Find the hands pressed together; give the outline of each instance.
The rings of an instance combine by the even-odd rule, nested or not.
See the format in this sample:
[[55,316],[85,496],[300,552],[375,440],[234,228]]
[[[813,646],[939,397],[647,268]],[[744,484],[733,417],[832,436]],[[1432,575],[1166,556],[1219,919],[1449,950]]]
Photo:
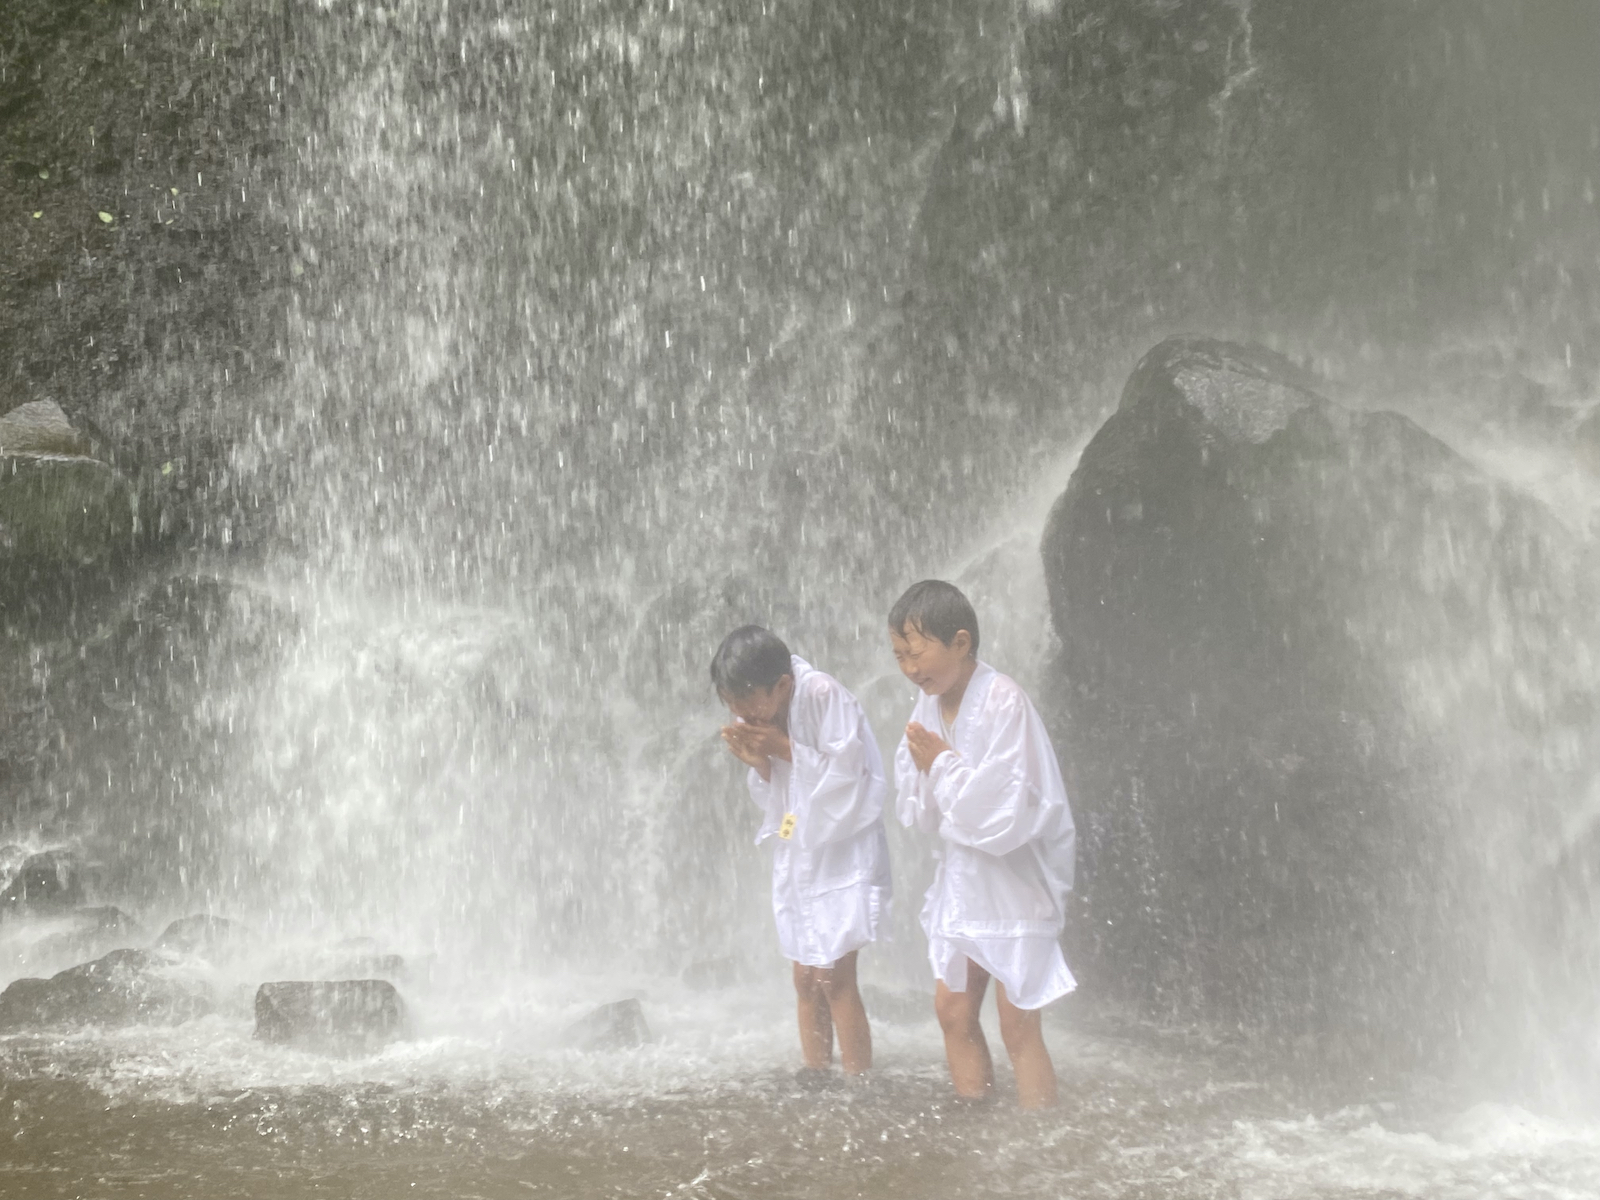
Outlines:
[[[791,743],[787,735],[776,725],[741,722],[721,727],[721,736],[733,755],[757,771],[765,782],[770,780],[772,758],[792,761]],[[913,722],[906,727],[908,749],[918,770],[926,774],[940,754],[953,748],[941,737],[929,731],[919,723]]]
[[927,773],[940,754],[953,748],[941,737],[929,731],[919,723],[913,722],[906,726],[907,746],[915,765],[920,772]]
[[764,781],[770,781],[771,759],[776,758],[792,762],[791,742],[787,735],[776,725],[740,722],[722,727],[721,734],[730,751],[739,759],[757,771]]

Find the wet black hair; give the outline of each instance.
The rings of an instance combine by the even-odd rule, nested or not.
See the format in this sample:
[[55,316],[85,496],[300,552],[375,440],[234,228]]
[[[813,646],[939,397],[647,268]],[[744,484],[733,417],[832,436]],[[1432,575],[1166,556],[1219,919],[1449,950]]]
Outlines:
[[948,646],[960,630],[967,630],[971,638],[971,652],[975,657],[979,644],[979,628],[975,610],[963,593],[953,585],[941,580],[923,580],[912,585],[895,603],[889,612],[888,623],[891,630],[904,637],[908,625],[926,637],[933,637]]
[[739,698],[757,689],[766,689],[773,686],[785,675],[792,673],[791,654],[785,643],[767,629],[756,625],[747,625],[734,630],[723,639],[710,664],[710,675],[719,696]]

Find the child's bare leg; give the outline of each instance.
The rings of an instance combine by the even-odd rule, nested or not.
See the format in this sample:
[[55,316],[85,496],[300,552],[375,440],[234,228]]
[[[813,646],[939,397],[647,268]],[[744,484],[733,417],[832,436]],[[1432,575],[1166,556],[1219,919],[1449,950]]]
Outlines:
[[833,1033],[828,1001],[819,978],[819,969],[796,963],[792,969],[797,996],[797,1014],[803,1058],[807,1068],[821,1070],[828,1069],[832,1058]]
[[870,1027],[857,985],[857,952],[853,951],[841,957],[832,967],[817,970],[837,1034],[843,1070],[849,1074],[860,1074],[871,1068],[872,1050]]
[[979,1022],[979,1014],[989,979],[989,974],[969,959],[967,966],[967,991],[953,993],[941,980],[936,985],[935,1008],[943,1032],[952,1081],[958,1095],[971,1099],[987,1097],[993,1086],[993,1066],[987,1043]]
[[1057,1100],[1057,1082],[1053,1064],[1043,1039],[1040,1010],[1025,1010],[1017,1008],[1010,1002],[1003,984],[997,984],[997,1001],[1002,1037],[1014,1069],[1020,1106],[1026,1110],[1053,1106]]

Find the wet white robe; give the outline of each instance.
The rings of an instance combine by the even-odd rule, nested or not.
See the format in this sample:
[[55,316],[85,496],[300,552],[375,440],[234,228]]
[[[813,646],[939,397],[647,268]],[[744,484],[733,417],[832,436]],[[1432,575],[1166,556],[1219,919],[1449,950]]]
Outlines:
[[966,963],[969,958],[1006,986],[1007,998],[1020,1009],[1037,1009],[1076,987],[1059,947],[1067,896],[1074,880],[1075,830],[1058,762],[1040,716],[1016,681],[980,662],[968,685],[952,729],[942,725],[938,697],[921,694],[909,719],[944,737],[954,750],[941,753],[925,775],[917,770],[903,736],[895,757],[898,819],[933,836],[937,869],[920,914],[935,975],[954,991],[966,991]]
[[[769,843],[773,851],[773,904],[780,947],[787,958],[803,965],[826,966],[877,937],[888,921],[891,890],[887,841],[881,814],[888,787],[875,737],[856,698],[836,680],[793,655],[794,691],[787,720],[793,763],[772,758],[770,783],[752,769],[748,776],[750,795],[764,816],[755,843]],[[791,837],[784,839],[780,834],[787,814],[795,816]]]

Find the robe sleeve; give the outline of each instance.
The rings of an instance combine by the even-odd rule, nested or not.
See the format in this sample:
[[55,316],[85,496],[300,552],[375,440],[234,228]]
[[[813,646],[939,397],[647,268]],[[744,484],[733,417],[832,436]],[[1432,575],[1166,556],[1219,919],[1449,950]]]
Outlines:
[[755,838],[757,846],[776,834],[779,828],[781,817],[787,806],[785,802],[789,776],[788,764],[773,762],[771,780],[764,780],[754,768],[748,769],[747,784],[751,800],[761,812],[762,819]]
[[753,768],[749,768],[747,774],[747,785],[752,802],[765,813],[769,805],[771,786],[770,782],[762,779],[758,771]]
[[816,739],[815,746],[791,740],[791,760],[788,803],[799,819],[794,839],[801,848],[810,849],[860,833],[881,818],[884,782],[880,768],[875,768],[876,754],[869,755],[865,739],[872,735],[858,706],[843,688],[830,681],[806,699],[814,708]]
[[897,817],[906,828],[918,828],[932,835],[937,835],[941,816],[937,806],[932,803],[931,790],[912,759],[906,737],[902,736],[895,755],[895,772],[897,788]]
[[976,763],[967,761],[955,750],[944,751],[932,764],[929,775],[934,802],[942,816],[938,832],[946,840],[999,856],[1020,848],[1036,835],[1039,813],[1037,783],[1029,777],[1031,727],[1025,702],[1007,697],[991,712],[982,714],[982,752]]

